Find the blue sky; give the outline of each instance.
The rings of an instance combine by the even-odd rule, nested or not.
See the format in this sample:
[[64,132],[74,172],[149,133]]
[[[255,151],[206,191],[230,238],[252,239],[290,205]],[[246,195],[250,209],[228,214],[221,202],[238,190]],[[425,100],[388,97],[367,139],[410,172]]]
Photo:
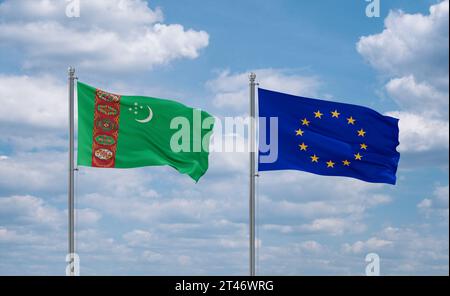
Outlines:
[[[295,94],[369,106],[380,112],[400,118],[401,159],[396,186],[372,184],[345,178],[324,177],[289,171],[263,174],[258,181],[258,254],[257,270],[259,274],[302,275],[364,274],[366,253],[375,252],[381,256],[381,274],[448,274],[448,151],[449,147],[448,24],[448,1],[381,0],[381,18],[369,18],[365,16],[366,1],[214,1],[198,0],[185,3],[170,0],[146,2],[142,0],[81,1],[80,18],[66,18],[66,1],[22,1],[2,0],[0,4],[0,202],[0,274],[64,274],[66,246],[66,191],[67,127],[66,68],[74,65],[81,81],[118,93],[174,98],[219,116],[239,116],[247,113],[247,74],[254,70],[262,87]],[[242,153],[213,153],[210,157],[210,170],[198,184],[168,168],[162,167],[120,171],[80,168],[77,177],[77,246],[81,259],[81,274],[138,274],[142,275],[219,274],[243,275],[248,273],[247,258],[247,155]]]

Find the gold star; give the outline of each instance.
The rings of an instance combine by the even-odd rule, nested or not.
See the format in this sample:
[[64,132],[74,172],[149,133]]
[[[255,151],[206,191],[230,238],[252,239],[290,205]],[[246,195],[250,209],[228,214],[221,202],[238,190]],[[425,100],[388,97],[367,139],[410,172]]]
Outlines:
[[353,156],[355,156],[355,160],[362,160],[362,155],[359,153],[358,153]]
[[296,136],[303,136],[304,132],[303,130],[299,129],[297,130],[296,131]]
[[306,118],[302,120],[302,125],[304,125],[309,126],[309,122],[310,123]]
[[331,161],[329,161],[326,163],[328,168],[334,168],[335,163],[334,162],[330,160]]
[[350,124],[354,125],[356,121],[353,117],[349,117],[351,118],[347,118],[348,124]]
[[308,145],[304,144],[306,143],[301,143],[303,144],[299,145],[301,151],[307,151]]
[[317,112],[314,112],[315,116],[315,118],[317,118],[321,119],[323,115],[320,111],[319,109]]
[[350,166],[351,162],[347,161],[349,160],[344,160],[343,163],[344,166]]
[[368,146],[364,143],[360,144],[362,150],[367,150]]
[[314,155],[310,157],[312,160],[312,162],[318,163],[319,157],[314,154]]
[[339,118],[340,113],[336,110],[332,112],[331,113],[333,118]]
[[358,136],[363,137],[364,137],[366,133],[367,132],[362,129],[358,131]]

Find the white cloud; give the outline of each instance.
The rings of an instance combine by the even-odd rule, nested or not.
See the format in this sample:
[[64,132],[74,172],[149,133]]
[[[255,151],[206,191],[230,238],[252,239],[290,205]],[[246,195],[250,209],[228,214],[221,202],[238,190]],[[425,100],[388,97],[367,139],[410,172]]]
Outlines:
[[404,110],[408,110],[424,114],[433,119],[436,118],[447,118],[448,123],[448,108],[449,101],[448,92],[442,91],[437,89],[426,81],[418,82],[412,74],[401,78],[396,78],[389,81],[386,86],[387,92],[399,105]]
[[373,237],[365,241],[358,241],[353,244],[344,244],[343,247],[344,252],[351,253],[360,254],[364,252],[368,253],[369,252],[379,251],[380,250],[390,246],[393,244],[391,241],[375,238],[377,237]]
[[400,228],[388,226],[384,228],[366,241],[360,240],[353,243],[346,243],[342,245],[342,250],[346,256],[348,264],[353,260],[361,261],[368,252],[376,252],[380,257],[382,262],[381,271],[383,275],[388,275],[403,274],[407,275],[428,273],[429,274],[448,274],[448,235],[437,235],[432,233],[437,225],[414,225],[413,228],[404,227]]
[[43,67],[60,66],[64,62],[66,67],[69,62],[78,67],[100,71],[132,71],[149,69],[154,66],[168,63],[176,59],[183,58],[196,59],[199,55],[199,51],[207,46],[209,42],[209,35],[203,31],[187,30],[180,24],[162,24],[162,13],[160,9],[152,10],[144,0],[106,0],[82,1],[81,8],[81,17],[72,19],[65,17],[65,2],[53,0],[14,1],[8,0],[0,4],[0,17],[7,20],[0,24],[0,36],[2,43],[14,46],[18,45],[24,52],[25,56],[24,67]]
[[214,79],[207,82],[207,87],[214,93],[213,104],[219,108],[229,108],[236,111],[245,111],[248,104],[248,76],[250,72],[256,73],[258,82],[264,87],[272,90],[290,93],[305,96],[316,96],[320,83],[316,77],[309,77],[292,74],[287,71],[279,69],[258,69],[242,73],[232,73],[229,71],[223,71]]
[[400,142],[399,151],[402,152],[408,151],[415,152],[428,151],[434,149],[449,149],[449,122],[437,119],[424,115],[408,112],[397,111],[393,112],[389,112],[386,114],[400,119],[399,123],[400,135]]
[[366,231],[366,225],[358,221],[352,221],[352,219],[338,218],[318,218],[320,219],[315,219],[309,223],[300,225],[288,225],[266,224],[261,226],[263,230],[279,232],[283,234],[302,233],[323,234],[327,234],[335,236],[338,235],[342,235],[345,233],[360,233]]
[[248,240],[243,237],[238,237],[240,238],[227,238],[229,239],[222,238],[219,240],[219,244],[225,248],[230,249],[236,249],[234,248],[245,249],[247,246],[248,248]]
[[145,261],[153,263],[158,262],[160,262],[163,258],[164,257],[160,254],[149,250],[145,250],[144,252],[143,250],[142,256],[145,260]]
[[[125,262],[134,262],[136,259],[132,250],[132,249],[111,237],[107,236],[101,231],[94,228],[88,228],[76,232],[77,250],[81,258],[90,259],[97,262],[102,261],[109,261],[113,258],[118,261]],[[89,263],[85,261],[84,266],[89,265]]]
[[146,246],[150,243],[153,238],[153,234],[149,232],[144,230],[137,230],[139,229],[128,232],[123,235],[123,239],[131,246]]
[[[448,245],[448,236],[435,236],[430,233],[432,229],[424,229],[423,233],[410,228],[403,228],[387,227],[379,233],[380,238],[393,242],[392,253],[387,253],[384,257],[381,255],[383,262],[390,270],[392,274],[398,273],[415,274],[422,270],[427,269],[434,273],[444,274],[449,272],[448,269],[449,252]],[[401,250],[401,252],[395,252],[395,250]]]
[[95,210],[89,208],[86,208],[82,209],[76,209],[75,212],[75,217],[77,225],[78,226],[82,226],[91,225],[96,223],[100,220],[102,216],[101,213]]
[[190,220],[192,219],[197,220],[203,217],[211,215],[219,210],[219,202],[214,199],[197,199],[179,198],[163,200],[163,199],[154,200],[138,198],[125,198],[95,194],[89,194],[82,197],[83,203],[91,205],[97,208],[101,208],[108,213],[118,217],[140,221],[163,221],[171,218],[174,219]]
[[366,227],[365,225],[354,221],[353,222],[347,219],[333,218],[322,218],[320,219],[314,219],[311,223],[299,226],[301,231],[317,233],[327,233],[333,235],[341,235],[346,232],[355,233],[361,232],[365,231]]
[[8,76],[0,75],[0,104],[3,106],[0,109],[0,121],[2,124],[7,123],[22,125],[27,125],[42,128],[64,128],[67,124],[68,105],[67,100],[67,86],[60,82],[49,76],[32,77],[26,76]]
[[390,80],[386,83],[386,90],[389,95],[399,106],[401,110],[388,113],[400,119],[401,144],[399,149],[404,152],[418,152],[448,149],[449,133],[448,113],[449,99],[449,31],[448,27],[449,19],[449,1],[445,0],[430,7],[429,15],[417,14],[409,14],[402,11],[391,11],[385,21],[385,28],[382,33],[361,37],[357,45],[358,52],[375,68]]
[[54,227],[60,226],[63,220],[62,212],[59,211],[55,208],[46,204],[42,199],[32,196],[27,195],[23,196],[13,196],[0,198],[0,212],[3,217],[10,216],[10,222],[17,221],[21,223],[29,224],[38,226],[43,225]]
[[425,198],[427,199],[424,199],[418,204],[417,205],[418,208],[422,210],[423,209],[427,209],[431,208],[431,207],[433,203],[431,199]]
[[35,152],[31,153],[27,153],[10,156],[8,159],[2,160],[2,164],[0,167],[0,186],[5,190],[13,190],[19,192],[65,192],[65,188],[66,176],[65,171],[67,156],[65,153],[51,152]]
[[[27,225],[32,227],[47,226],[56,229],[61,228],[65,222],[65,217],[67,217],[67,211],[58,209],[49,202],[41,198],[29,195],[13,195],[15,196],[4,197],[0,197],[0,212],[3,224],[8,225]],[[100,220],[102,215],[98,211],[88,208],[77,208],[75,214],[77,227],[85,227],[96,223]]]
[[[77,26],[89,27],[90,26],[107,26],[118,29],[123,28],[127,29],[135,26],[139,24],[151,24],[157,22],[163,21],[163,15],[160,7],[154,10],[150,9],[145,1],[137,0],[81,0],[80,3],[80,19],[84,22],[76,23]],[[8,0],[3,2],[0,6],[0,14],[6,19],[10,21],[21,21],[25,20],[29,21],[37,19],[54,19],[62,21],[67,19],[66,12],[68,1],[42,0],[32,0],[12,1]],[[87,23],[83,21],[88,20],[90,21]]]
[[438,206],[446,208],[450,207],[449,206],[449,187],[448,185],[446,186],[439,186],[435,189],[434,194],[435,199]]
[[34,235],[29,233],[18,233],[17,231],[8,229],[8,228],[0,226],[0,243],[11,243],[15,244],[30,243],[36,243],[38,239],[39,238]]
[[407,76],[411,73],[420,73],[420,78],[424,78],[429,75],[436,77],[440,75],[444,75],[448,77],[448,54],[449,48],[448,37],[449,31],[448,27],[449,19],[449,1],[445,0],[436,5],[430,6],[430,15],[414,14],[408,14],[402,11],[391,11],[385,21],[385,28],[382,33],[368,36],[361,37],[357,45],[358,52],[366,58],[372,66],[382,71],[394,76]]
[[423,199],[417,206],[420,212],[424,213],[427,217],[436,216],[443,219],[448,225],[449,213],[449,186],[448,185],[444,186],[437,186],[433,192],[432,197]]
[[309,240],[311,241],[306,241],[301,243],[300,245],[301,249],[308,251],[317,252],[323,251],[324,247],[319,243],[315,241]]

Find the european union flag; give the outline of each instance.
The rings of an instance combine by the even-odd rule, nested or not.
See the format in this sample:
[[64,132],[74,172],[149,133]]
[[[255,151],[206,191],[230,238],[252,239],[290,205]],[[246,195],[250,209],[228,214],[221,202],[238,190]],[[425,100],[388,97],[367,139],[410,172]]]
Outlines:
[[[260,124],[259,165],[259,171],[286,170],[299,170],[321,175],[336,176],[345,176],[355,178],[369,182],[396,184],[396,173],[400,156],[396,149],[399,144],[399,137],[398,119],[386,116],[366,107],[289,95],[259,88],[258,92],[259,102],[259,118],[278,118],[278,130],[268,124]],[[278,132],[278,149],[276,158],[269,161],[267,156],[275,151],[266,151],[269,143],[262,134]],[[271,150],[275,146],[270,142]]]

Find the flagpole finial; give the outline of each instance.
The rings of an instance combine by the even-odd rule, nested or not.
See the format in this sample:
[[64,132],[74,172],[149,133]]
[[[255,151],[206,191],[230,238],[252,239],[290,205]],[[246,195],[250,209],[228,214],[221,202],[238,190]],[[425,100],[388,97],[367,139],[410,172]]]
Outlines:
[[249,74],[249,78],[251,82],[255,82],[256,76],[256,74],[252,72]]
[[71,66],[68,68],[68,72],[69,76],[74,76],[75,74],[75,68]]

